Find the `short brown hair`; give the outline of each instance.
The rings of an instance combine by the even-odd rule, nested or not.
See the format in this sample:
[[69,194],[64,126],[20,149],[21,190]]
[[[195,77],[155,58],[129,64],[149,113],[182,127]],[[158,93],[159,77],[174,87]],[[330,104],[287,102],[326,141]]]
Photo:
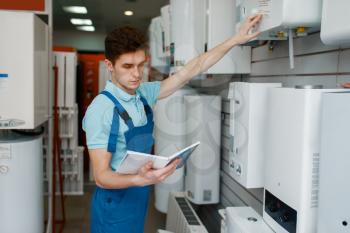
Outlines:
[[117,59],[123,54],[133,52],[140,50],[147,50],[148,46],[148,42],[147,38],[144,33],[135,28],[130,27],[128,26],[115,29],[106,36],[105,41],[105,57],[109,60],[114,64]]

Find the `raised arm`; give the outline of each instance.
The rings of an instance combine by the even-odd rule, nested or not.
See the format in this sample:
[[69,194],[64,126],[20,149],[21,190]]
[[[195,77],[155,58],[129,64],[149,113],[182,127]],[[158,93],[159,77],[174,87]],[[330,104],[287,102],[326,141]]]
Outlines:
[[238,32],[233,36],[219,45],[211,49],[207,52],[193,59],[186,64],[183,68],[173,75],[166,79],[161,82],[160,93],[158,99],[162,99],[170,95],[185,85],[189,80],[207,70],[216,63],[233,47],[239,44],[242,44],[258,36],[260,32],[256,32],[252,34],[249,34],[251,28],[258,24],[262,17],[262,15],[256,15],[248,18],[240,28]]

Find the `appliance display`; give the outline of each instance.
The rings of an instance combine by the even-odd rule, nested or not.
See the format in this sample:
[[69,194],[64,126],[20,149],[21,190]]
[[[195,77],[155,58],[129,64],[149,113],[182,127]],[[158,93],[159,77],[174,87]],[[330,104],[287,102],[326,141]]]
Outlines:
[[0,62],[1,66],[0,71],[0,129],[33,129],[45,122],[48,118],[49,102],[49,59],[48,36],[49,32],[48,25],[33,13],[28,12],[2,11],[0,13],[0,29],[1,33],[0,42]]
[[266,134],[265,183],[265,188],[263,218],[272,229],[279,233],[316,233],[317,225],[317,211],[319,203],[318,199],[319,183],[319,168],[320,162],[321,134],[320,128],[321,124],[322,97],[323,93],[344,91],[341,89],[316,89],[321,87],[302,86],[294,88],[273,88],[269,90],[268,97],[269,104],[267,109],[269,116],[267,123],[268,130]]
[[322,107],[321,136],[320,180],[319,193],[319,200],[317,233],[343,233],[350,232],[350,218],[349,214],[350,204],[348,200],[350,193],[350,186],[348,184],[350,177],[350,172],[349,168],[350,160],[350,149],[349,145],[350,127],[349,121],[350,117],[350,92],[346,93],[324,93],[322,97],[323,102]]

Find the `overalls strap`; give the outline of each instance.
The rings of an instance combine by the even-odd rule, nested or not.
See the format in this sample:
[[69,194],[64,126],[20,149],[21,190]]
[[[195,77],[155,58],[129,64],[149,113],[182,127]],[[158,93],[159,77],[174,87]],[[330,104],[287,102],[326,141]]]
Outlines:
[[146,115],[147,115],[147,120],[153,120],[153,112],[151,108],[147,102],[147,100],[142,96],[141,95],[141,100],[143,103]]
[[134,126],[131,118],[127,112],[118,101],[110,92],[106,91],[103,91],[100,93],[108,97],[114,104],[115,105],[113,115],[112,123],[109,138],[107,151],[113,153],[116,151],[116,146],[119,129],[119,116],[121,117],[128,126],[129,128],[133,128]]

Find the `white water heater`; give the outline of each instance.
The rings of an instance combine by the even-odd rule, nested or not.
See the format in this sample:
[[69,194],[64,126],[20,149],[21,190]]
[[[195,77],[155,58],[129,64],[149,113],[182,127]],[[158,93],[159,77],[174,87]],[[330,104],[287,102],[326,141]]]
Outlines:
[[163,73],[167,73],[169,68],[169,66],[166,61],[166,60],[162,55],[163,51],[162,28],[161,21],[161,17],[159,16],[160,17],[153,18],[149,27],[149,32],[148,30],[150,45],[151,63],[151,67],[156,68],[159,72]]
[[76,77],[77,71],[77,52],[72,52],[54,51],[54,63],[58,68],[58,107],[62,107],[73,108],[76,103],[76,85],[77,75]]
[[[171,33],[173,53],[172,64],[176,70],[180,69],[184,65],[197,56],[218,45],[231,37],[235,34],[235,27],[237,15],[237,11],[234,0],[210,0],[206,1],[198,0],[170,0],[171,22]],[[237,46],[232,49],[217,63],[205,72],[211,74],[223,74],[246,73],[250,73],[250,59],[251,52],[250,47]]]
[[1,133],[0,140],[0,217],[0,233],[36,233],[44,231],[43,202],[43,160],[42,137],[31,137],[12,134],[6,135]]
[[263,14],[263,18],[257,30],[261,31],[263,33],[258,37],[261,39],[287,39],[288,29],[297,29],[297,33],[301,34],[308,32],[310,28],[319,27],[321,22],[322,0],[310,0],[306,1],[302,0],[242,0],[240,6],[240,25],[249,16],[257,14]]
[[250,207],[228,207],[225,209],[226,233],[273,233],[273,232],[264,221],[262,217],[255,210]]
[[346,233],[350,232],[350,214],[349,216],[350,204],[349,200],[350,194],[350,187],[348,183],[350,179],[350,172],[349,168],[350,160],[350,149],[349,145],[350,131],[350,126],[349,122],[350,116],[350,93],[325,93],[322,97],[323,102],[322,105],[321,142],[320,175],[319,201],[317,233]]
[[221,121],[221,96],[195,95],[189,95],[185,97],[186,128],[190,133],[186,135],[186,141],[189,146],[199,140],[200,144],[187,161],[185,173],[185,185],[186,197],[192,202],[196,204],[213,204],[219,202],[220,170]]
[[350,1],[346,0],[323,0],[322,20],[321,25],[321,32],[320,34],[322,42],[327,45],[343,45],[350,46],[350,24],[344,22],[348,22],[348,14],[350,7]]
[[231,155],[229,159],[230,170],[230,174],[235,180],[246,188],[260,188],[264,187],[264,165],[266,138],[266,133],[268,129],[266,125],[269,113],[266,109],[268,103],[267,98],[268,92],[270,88],[281,87],[281,83],[253,83],[235,82],[230,84],[230,92],[234,106],[233,118],[230,124],[234,124],[234,129],[233,146]]
[[342,91],[339,89],[311,89],[309,86],[304,89],[300,88],[273,88],[269,90],[268,98],[269,104],[267,111],[269,115],[267,123],[266,141],[265,174],[264,206],[263,215],[264,219],[272,229],[278,233],[316,233],[319,183],[320,141],[321,109],[322,93]]
[[[236,4],[239,1],[233,0],[208,0],[206,7],[206,20],[203,22],[207,22],[205,29],[206,29],[205,39],[205,51],[213,48],[230,38],[236,33],[235,26],[237,23],[237,19],[239,16],[239,12]],[[217,63],[205,72],[209,74],[231,74],[242,73],[246,74],[251,72],[251,48],[247,46],[242,46],[238,45],[233,48]]]
[[171,64],[174,68],[174,71],[177,71],[192,59],[204,52],[204,25],[199,25],[198,21],[204,20],[205,9],[203,5],[204,1],[196,0],[170,0],[171,29],[171,48],[172,52],[171,57]]
[[169,58],[170,56],[170,49],[171,37],[171,33],[170,24],[171,26],[170,17],[170,5],[167,5],[161,8],[161,17],[162,35],[162,51],[163,49],[162,57],[166,57]]
[[0,112],[0,129],[33,129],[44,122],[48,119],[48,106],[49,100],[48,96],[49,86],[49,72],[48,25],[33,13],[27,12],[5,11],[0,11],[0,29],[1,33],[0,40]]
[[[155,118],[154,116],[155,126],[154,134],[155,140],[155,155],[169,156],[182,149],[188,146],[186,143],[186,135],[192,133],[186,129],[186,122],[188,118],[185,114],[185,107],[184,98],[186,95],[195,94],[195,90],[187,87],[184,87],[164,99],[158,101],[154,110]],[[155,185],[155,208],[161,212],[167,213],[168,209],[168,199],[171,191],[181,192],[184,191],[184,167],[176,170],[174,173],[161,183]]]

